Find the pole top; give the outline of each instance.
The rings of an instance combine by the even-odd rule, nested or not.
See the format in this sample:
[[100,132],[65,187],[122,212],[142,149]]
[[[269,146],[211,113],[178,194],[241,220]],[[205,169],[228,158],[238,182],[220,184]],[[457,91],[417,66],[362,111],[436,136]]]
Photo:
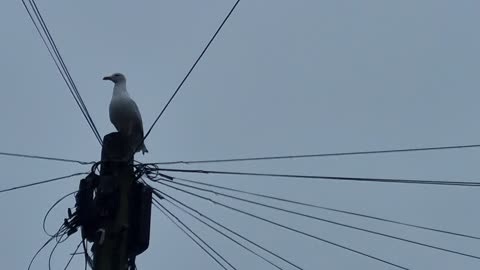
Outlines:
[[114,132],[104,136],[104,140],[102,151],[102,161],[127,161],[133,157],[131,157],[132,153],[129,138],[118,132]]

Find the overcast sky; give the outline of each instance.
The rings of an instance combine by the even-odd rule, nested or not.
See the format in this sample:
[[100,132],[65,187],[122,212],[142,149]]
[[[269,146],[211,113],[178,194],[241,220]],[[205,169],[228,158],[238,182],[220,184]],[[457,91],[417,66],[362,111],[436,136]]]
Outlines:
[[[479,143],[480,36],[478,31],[480,2],[467,0],[341,1],[243,0],[207,53],[146,141],[150,153],[136,156],[142,162],[352,151]],[[140,107],[145,127],[149,127],[234,2],[214,0],[136,1],[54,1],[37,1],[41,11],[87,106],[102,136],[115,130],[107,115],[113,84],[100,80],[103,76],[120,71],[127,76],[129,92]],[[0,1],[0,84],[1,132],[0,151],[35,154],[87,160],[98,160],[100,148],[54,65],[19,0]],[[192,179],[278,195],[287,198],[480,236],[479,194],[476,188],[289,180],[272,178],[187,175]],[[478,160],[480,149],[276,161],[265,161],[195,166],[189,168],[365,177],[410,178],[439,180],[478,181]],[[394,269],[376,261],[282,229],[163,188],[168,193],[307,269]],[[216,195],[215,199],[412,269],[479,269],[480,261],[240,203]],[[47,238],[40,227],[44,214],[57,199],[78,187],[78,178],[0,194],[2,269],[25,269],[32,256]],[[137,258],[138,269],[221,269],[158,211],[153,210],[150,248]],[[480,256],[478,241],[411,229],[363,219],[276,203],[294,210],[406,238]],[[87,170],[88,166],[0,157],[1,182],[0,189]],[[180,217],[224,255],[239,269],[272,269],[268,265],[191,219],[176,211]],[[80,238],[75,235],[59,247],[53,258],[53,269],[62,269]],[[47,225],[51,232],[61,223],[75,199],[69,198],[53,211]],[[50,247],[39,258],[32,269],[46,269]],[[83,269],[83,259],[78,255],[69,269]]]

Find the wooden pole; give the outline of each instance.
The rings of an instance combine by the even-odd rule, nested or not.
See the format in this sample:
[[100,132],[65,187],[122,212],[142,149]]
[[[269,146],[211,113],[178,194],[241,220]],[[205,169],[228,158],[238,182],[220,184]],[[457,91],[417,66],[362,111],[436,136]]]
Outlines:
[[132,185],[134,181],[133,168],[133,160],[131,157],[131,150],[129,146],[128,140],[119,133],[110,133],[104,137],[102,152],[102,160],[99,185],[95,199],[99,218],[99,224],[96,237],[93,248],[94,257],[93,270],[125,270],[128,266],[128,252],[127,248],[129,224],[129,200]]

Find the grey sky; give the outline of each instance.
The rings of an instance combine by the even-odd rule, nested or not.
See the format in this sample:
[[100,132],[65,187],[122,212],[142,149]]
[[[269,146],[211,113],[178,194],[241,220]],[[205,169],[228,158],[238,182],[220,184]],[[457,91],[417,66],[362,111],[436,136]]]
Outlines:
[[[345,151],[423,146],[478,143],[480,135],[478,123],[480,37],[478,33],[480,1],[380,1],[253,1],[243,0],[219,36],[146,141],[150,154],[137,156],[140,161],[162,161]],[[100,79],[116,71],[126,74],[130,93],[139,106],[147,129],[223,18],[234,1],[38,1],[39,6],[75,81],[102,136],[115,130],[107,118],[112,85]],[[1,83],[0,100],[2,131],[0,150],[90,160],[100,157],[99,146],[74,102],[22,6],[19,0],[0,1],[0,65]],[[479,235],[480,220],[477,209],[480,199],[475,188],[342,183],[238,177],[190,176],[194,179],[280,195],[284,197],[460,232]],[[373,177],[396,177],[447,180],[478,180],[478,150],[453,151],[389,155],[193,166],[187,167],[267,172]],[[31,257],[46,239],[41,227],[43,215],[50,205],[61,196],[76,189],[79,178],[0,195],[2,267],[10,269],[25,269]],[[351,253],[265,224],[174,192],[170,193],[308,269],[387,269],[385,265]],[[478,269],[480,261],[248,206],[263,216],[281,221],[328,239],[414,269]],[[151,247],[137,259],[139,269],[219,269],[210,259],[158,212],[153,211]],[[87,170],[82,166],[1,157],[2,188]],[[293,207],[298,210],[416,240],[479,255],[478,242],[423,232],[366,220]],[[241,269],[270,269],[265,264],[190,219],[184,219]],[[53,269],[61,269],[79,240],[77,235],[58,248],[53,261]],[[52,212],[47,226],[53,230],[66,214],[66,208],[74,205],[72,197]],[[46,269],[48,256],[44,252],[32,269]],[[83,262],[79,256],[70,269],[81,269]]]

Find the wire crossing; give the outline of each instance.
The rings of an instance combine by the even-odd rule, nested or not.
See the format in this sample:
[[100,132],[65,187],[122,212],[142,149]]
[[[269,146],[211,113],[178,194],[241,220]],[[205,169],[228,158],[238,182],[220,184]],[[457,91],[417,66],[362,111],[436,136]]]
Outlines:
[[77,252],[80,247],[83,243],[83,239],[77,246],[76,248],[71,255],[64,268],[64,270],[67,270],[70,264]]
[[36,29],[40,36],[61,76],[68,88],[71,94],[83,115],[98,141],[102,146],[102,139],[95,124],[88,111],[86,106],[70,73],[46,24],[34,0],[30,0],[28,1],[30,8],[28,7],[26,1],[22,0],[22,3]]

